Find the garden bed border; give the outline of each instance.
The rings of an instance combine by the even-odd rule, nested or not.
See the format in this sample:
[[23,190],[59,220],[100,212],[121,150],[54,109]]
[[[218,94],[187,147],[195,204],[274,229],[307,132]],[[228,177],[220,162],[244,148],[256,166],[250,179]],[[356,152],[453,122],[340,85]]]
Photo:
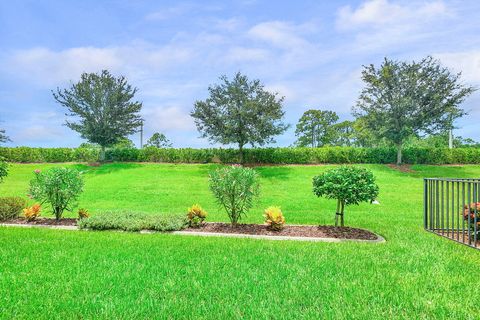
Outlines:
[[[219,233],[211,232],[189,231],[179,231],[163,232],[148,230],[141,230],[139,234],[156,234],[160,233],[164,234],[183,235],[191,236],[214,237],[244,238],[261,240],[292,241],[317,242],[324,242],[335,243],[348,242],[371,243],[382,243],[386,242],[385,238],[375,233],[378,238],[374,240],[358,239],[327,238],[315,237],[284,236],[257,235],[234,233]],[[0,223],[0,227],[10,227],[33,228],[38,228],[62,230],[75,231],[81,231],[78,226],[45,225],[22,224]],[[112,231],[123,232],[119,230],[110,230]]]

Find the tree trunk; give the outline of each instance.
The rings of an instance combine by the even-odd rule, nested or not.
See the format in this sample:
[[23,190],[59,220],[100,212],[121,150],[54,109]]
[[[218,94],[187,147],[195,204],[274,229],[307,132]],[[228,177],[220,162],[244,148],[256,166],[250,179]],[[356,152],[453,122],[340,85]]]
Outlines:
[[341,205],[341,227],[344,227],[344,210],[345,204],[342,200]]
[[100,162],[104,162],[105,160],[105,148],[106,150],[105,146],[101,146],[101,149],[99,157]]
[[454,130],[450,129],[449,132],[449,149],[452,149],[453,147],[453,133],[452,131]]
[[403,144],[399,143],[397,145],[397,163],[395,164],[400,165],[402,164],[402,145]]
[[335,227],[339,226],[338,225],[338,217],[340,213],[341,202],[339,198],[337,201],[337,207],[335,215]]
[[244,162],[244,157],[243,144],[239,144],[239,160],[240,164],[242,164],[243,166]]

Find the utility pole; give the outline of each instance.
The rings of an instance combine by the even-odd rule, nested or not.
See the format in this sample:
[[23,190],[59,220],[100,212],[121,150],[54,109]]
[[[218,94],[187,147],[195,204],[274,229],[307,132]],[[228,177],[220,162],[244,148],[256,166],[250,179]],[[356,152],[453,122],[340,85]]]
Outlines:
[[143,120],[141,121],[140,136],[140,149],[144,148],[143,147]]
[[450,120],[450,127],[448,133],[448,139],[449,149],[452,149],[453,147],[453,118],[451,115]]

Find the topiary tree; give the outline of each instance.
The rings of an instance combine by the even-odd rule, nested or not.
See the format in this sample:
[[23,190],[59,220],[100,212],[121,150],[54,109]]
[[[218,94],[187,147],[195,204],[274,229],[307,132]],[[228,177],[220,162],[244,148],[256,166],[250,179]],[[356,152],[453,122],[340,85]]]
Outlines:
[[375,182],[375,178],[373,174],[370,170],[363,168],[347,166],[342,166],[325,172],[313,178],[313,192],[319,197],[324,197],[337,200],[337,206],[335,218],[335,226],[338,226],[338,217],[340,217],[342,228],[344,225],[344,212],[345,206],[353,204],[357,205],[362,202],[371,202],[378,196],[379,188]]
[[223,206],[227,213],[233,227],[237,225],[239,220],[244,216],[252,206],[253,200],[259,193],[258,174],[252,169],[239,166],[232,166],[218,169],[210,174],[210,188],[216,198],[218,203]]
[[83,180],[80,172],[74,169],[59,167],[55,167],[42,172],[39,170],[35,170],[35,178],[30,181],[30,196],[41,203],[49,203],[56,218],[58,220],[62,217],[64,210],[71,211],[76,204],[79,196],[83,190]]

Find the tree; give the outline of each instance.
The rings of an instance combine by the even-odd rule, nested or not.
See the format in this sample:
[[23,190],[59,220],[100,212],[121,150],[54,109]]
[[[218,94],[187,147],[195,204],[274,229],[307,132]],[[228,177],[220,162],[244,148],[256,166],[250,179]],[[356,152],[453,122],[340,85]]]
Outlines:
[[343,166],[329,170],[320,175],[313,178],[313,193],[319,197],[324,197],[337,200],[337,207],[335,217],[335,226],[338,226],[338,217],[340,217],[340,221],[342,228],[344,225],[344,207],[352,204],[357,205],[363,202],[371,202],[375,200],[378,195],[379,190],[372,172],[368,169],[355,167]]
[[105,152],[105,148],[113,145],[127,136],[136,132],[143,121],[139,114],[142,107],[142,102],[132,101],[138,89],[132,87],[123,76],[116,78],[104,69],[101,73],[83,73],[79,82],[73,85],[68,89],[58,89],[53,93],[54,99],[68,110],[67,116],[73,117],[72,120],[67,120],[65,125],[73,130],[78,132],[82,137],[92,143],[98,143],[101,147],[101,160],[104,160]]
[[172,146],[172,144],[169,139],[167,139],[165,135],[162,133],[155,132],[152,136],[147,142],[146,144],[147,146],[151,146],[159,148],[171,148]]
[[337,114],[333,111],[314,110],[312,109],[305,112],[304,113],[297,124],[295,134],[298,138],[296,144],[303,147],[307,146],[316,147],[324,146],[332,143],[335,137],[335,131],[333,128],[333,124],[337,122],[339,118]]
[[454,119],[462,116],[466,113],[459,106],[475,89],[460,82],[460,73],[453,74],[430,56],[418,62],[402,62],[386,59],[378,69],[374,65],[364,66],[362,73],[362,79],[365,83],[365,87],[362,91],[354,109],[354,116],[363,117],[365,124],[377,138],[384,138],[394,144],[397,149],[397,165],[402,163],[402,147],[407,138],[424,133],[432,133],[451,128]]
[[0,143],[4,143],[11,140],[9,138],[5,133],[5,130],[1,129],[0,130]]
[[283,97],[279,98],[277,93],[271,93],[265,90],[264,85],[258,80],[250,80],[244,75],[238,72],[231,81],[225,76],[220,77],[221,83],[208,88],[210,96],[205,101],[196,101],[191,115],[195,120],[196,125],[203,138],[208,138],[212,143],[231,144],[238,144],[240,162],[244,163],[244,146],[248,144],[252,146],[275,142],[273,137],[282,133],[289,127],[281,121],[285,113],[282,109]]
[[354,130],[353,126],[354,122],[346,120],[342,122],[332,125],[332,129],[334,133],[332,144],[338,146],[350,146],[354,145],[355,141],[354,134]]

